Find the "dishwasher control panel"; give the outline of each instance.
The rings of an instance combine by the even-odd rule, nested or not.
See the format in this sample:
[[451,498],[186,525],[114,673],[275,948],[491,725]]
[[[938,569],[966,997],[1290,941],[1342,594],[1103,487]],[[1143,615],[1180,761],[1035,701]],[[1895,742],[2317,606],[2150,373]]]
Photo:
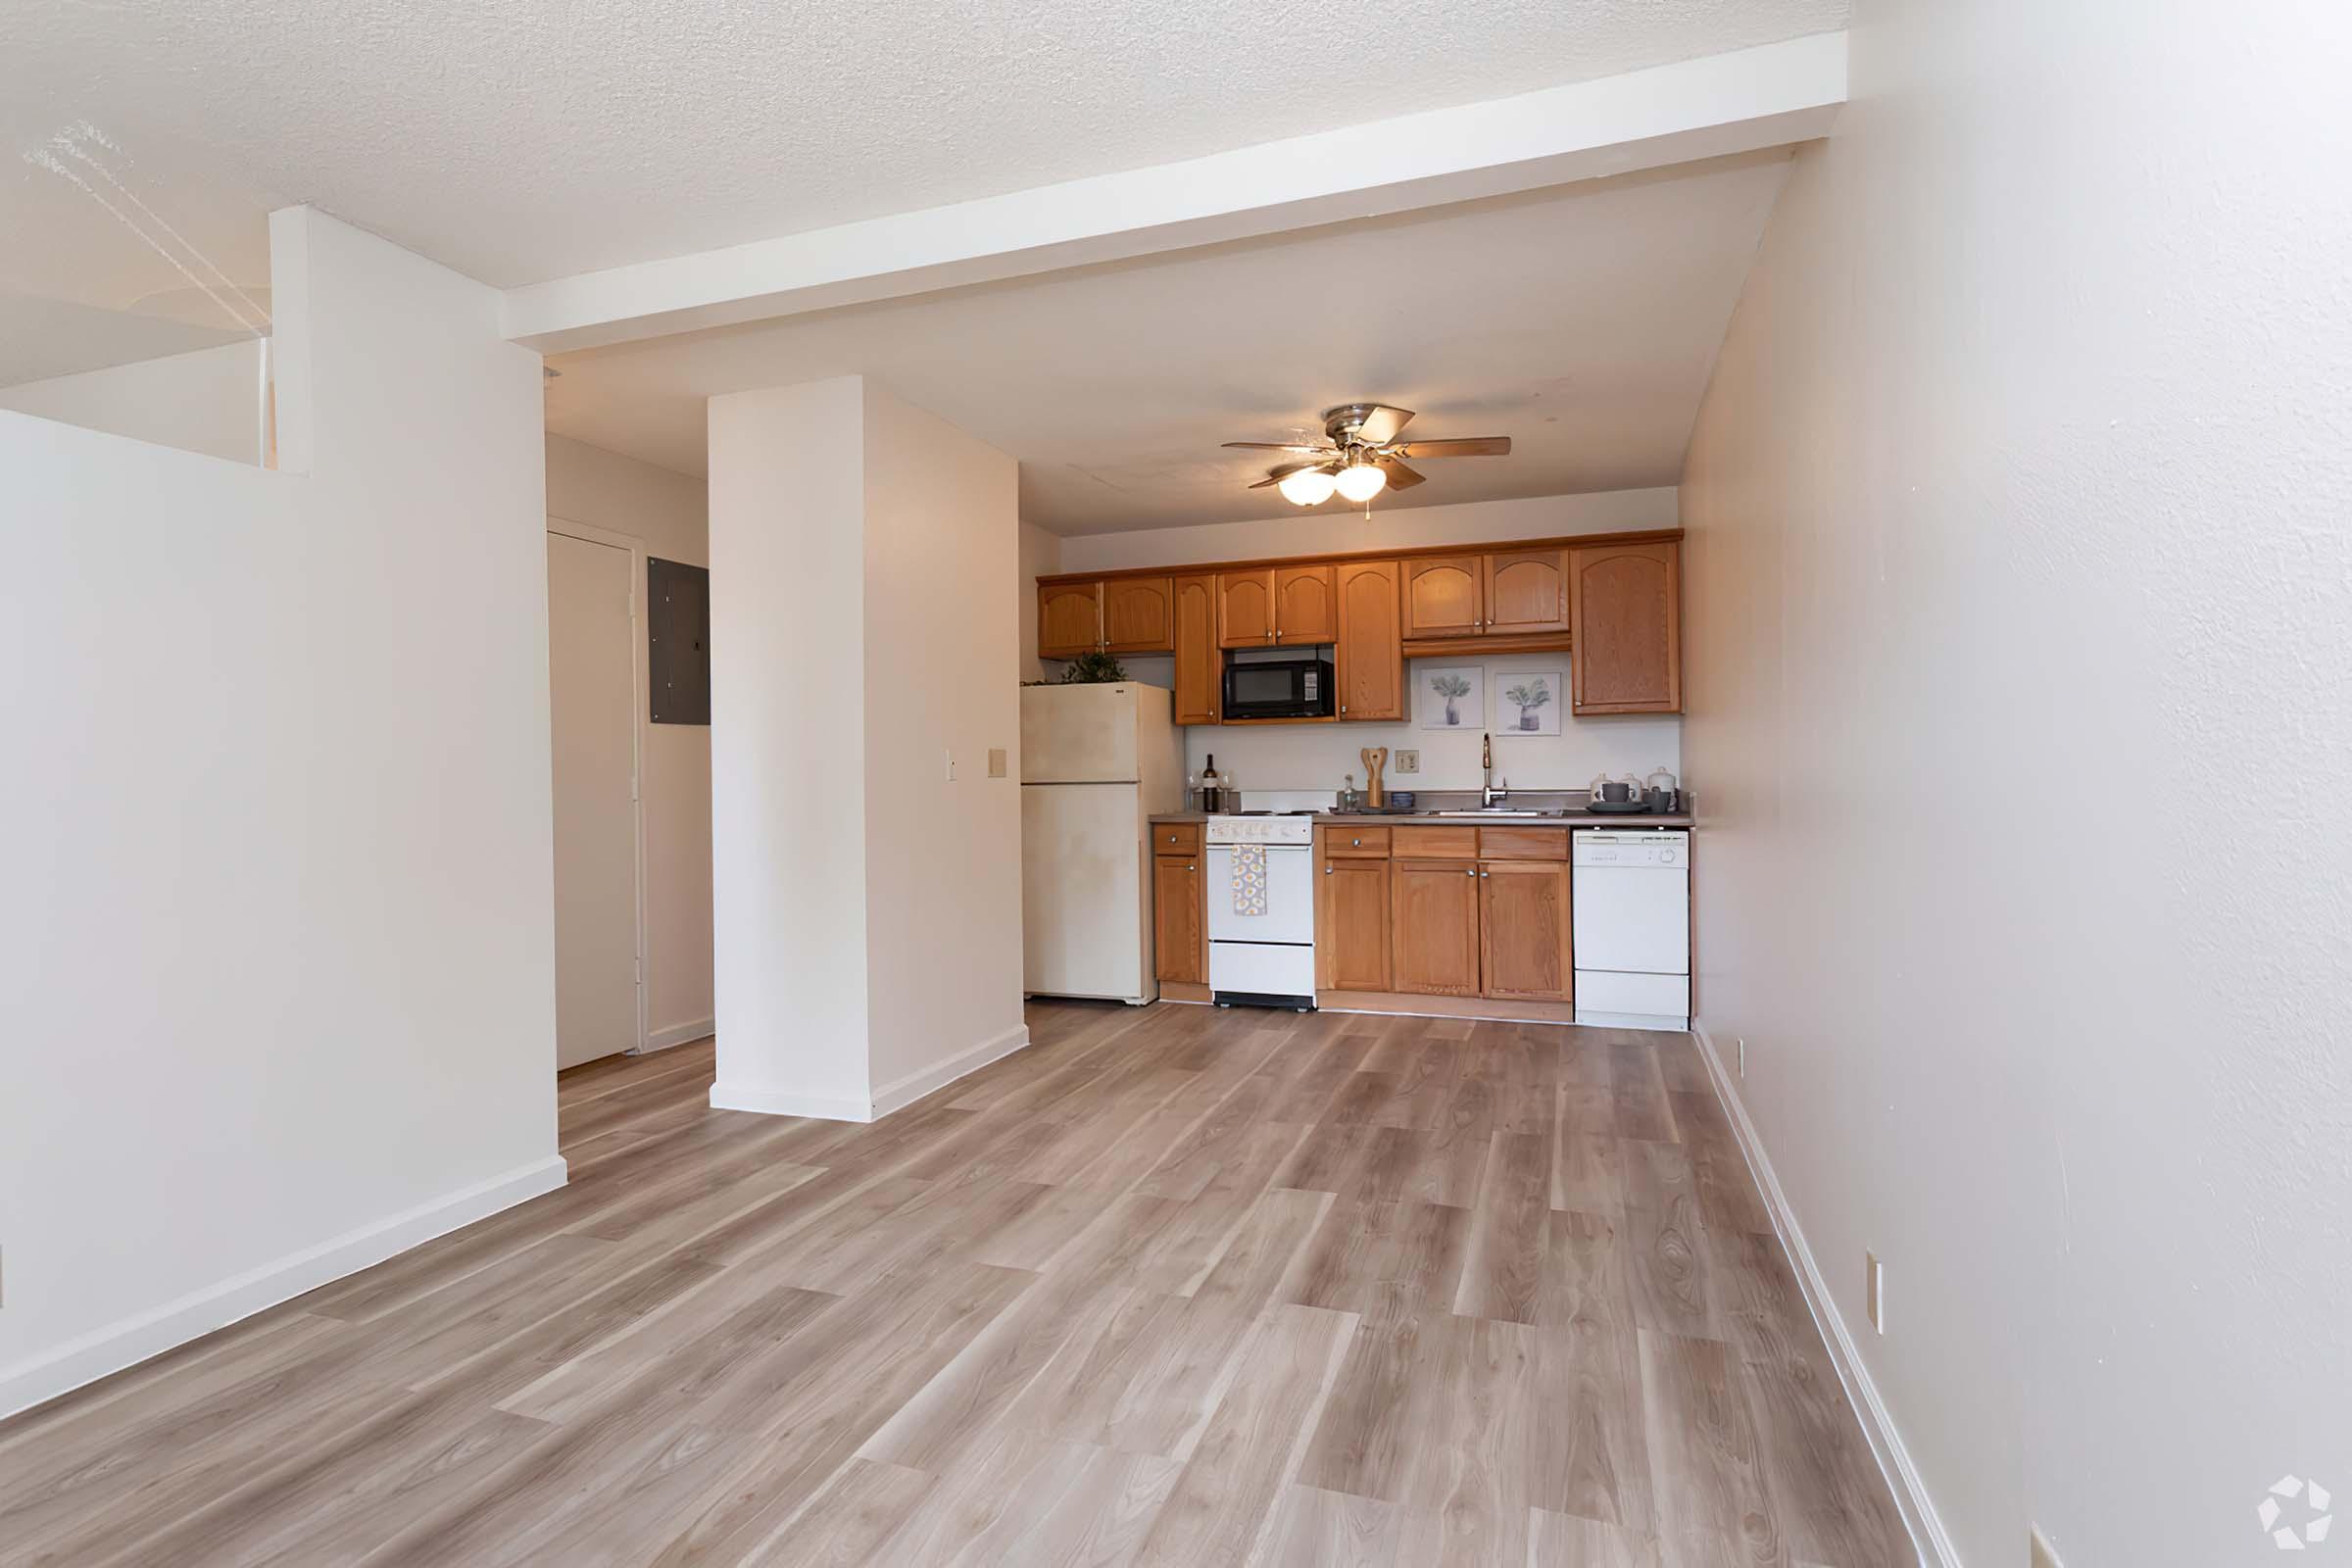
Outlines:
[[1682,831],[1645,832],[1580,830],[1572,835],[1572,863],[1577,866],[1609,866],[1678,869],[1688,866],[1689,833]]

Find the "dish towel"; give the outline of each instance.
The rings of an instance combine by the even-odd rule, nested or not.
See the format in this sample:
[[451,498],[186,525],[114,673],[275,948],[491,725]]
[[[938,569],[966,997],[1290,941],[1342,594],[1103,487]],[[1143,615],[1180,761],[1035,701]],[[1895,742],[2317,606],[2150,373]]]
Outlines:
[[1236,845],[1232,851],[1231,890],[1233,912],[1238,916],[1264,916],[1268,907],[1267,852],[1263,845]]

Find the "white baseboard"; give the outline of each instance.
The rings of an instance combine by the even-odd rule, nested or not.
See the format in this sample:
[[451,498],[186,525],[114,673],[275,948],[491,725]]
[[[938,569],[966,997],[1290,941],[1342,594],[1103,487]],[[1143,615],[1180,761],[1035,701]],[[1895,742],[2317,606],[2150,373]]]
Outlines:
[[0,1418],[24,1410],[499,1211],[565,1185],[568,1167],[561,1155],[550,1156],[371,1223],[69,1342],[57,1349],[0,1371]]
[[1031,1042],[1025,1022],[985,1040],[938,1063],[875,1088],[872,1105],[876,1116],[890,1113],[996,1060],[1026,1048]]
[[732,1083],[723,1079],[713,1083],[708,1098],[711,1107],[763,1114],[862,1122],[874,1120],[871,1099],[816,1096],[760,1086]]
[[714,1019],[703,1018],[651,1031],[637,1054],[644,1054],[706,1039],[715,1033]]
[[1030,1044],[1028,1028],[1024,1023],[993,1036],[944,1060],[875,1088],[867,1098],[814,1096],[788,1090],[719,1081],[710,1091],[710,1103],[715,1108],[778,1115],[862,1122],[875,1120]]
[[1726,1068],[1708,1032],[1694,1020],[1690,1028],[1745,1160],[1757,1184],[1836,1370],[1889,1489],[1924,1568],[1962,1568],[1958,1551],[1936,1512],[1925,1485],[1840,1314],[1732,1077]]

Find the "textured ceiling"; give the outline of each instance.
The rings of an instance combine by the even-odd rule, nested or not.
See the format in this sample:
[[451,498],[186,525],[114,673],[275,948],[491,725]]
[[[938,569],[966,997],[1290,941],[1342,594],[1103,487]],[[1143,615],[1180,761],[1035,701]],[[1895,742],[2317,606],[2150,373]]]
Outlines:
[[1671,484],[1740,288],[1788,167],[1785,151],[928,297],[557,357],[547,404],[551,430],[693,473],[705,469],[705,397],[850,372],[864,373],[1020,460],[1023,517],[1063,535],[1264,516],[1268,493],[1247,491],[1266,460],[1218,450],[1224,439],[1283,440],[1334,403],[1369,398],[1418,410],[1413,435],[1511,435],[1511,458],[1430,461],[1427,483],[1379,504],[1411,506]]
[[[253,224],[270,206],[309,201],[484,280],[505,286],[1152,164],[1834,29],[1845,24],[1847,0],[1403,0],[1356,14],[1302,0],[966,0],[951,8],[924,0],[648,0],[616,5],[285,0],[11,0],[0,69],[0,130],[20,152],[73,124],[94,125],[130,159],[199,170],[215,187],[213,220]],[[0,221],[1,284],[11,283],[48,234],[20,167]]]

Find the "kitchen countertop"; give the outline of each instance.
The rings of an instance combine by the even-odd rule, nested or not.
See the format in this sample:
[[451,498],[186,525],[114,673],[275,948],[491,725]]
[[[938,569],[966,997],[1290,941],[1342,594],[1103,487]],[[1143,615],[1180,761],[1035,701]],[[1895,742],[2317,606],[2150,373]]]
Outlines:
[[[1426,812],[1316,812],[1311,819],[1316,825],[1363,826],[1400,823],[1431,826],[1514,826],[1594,828],[1694,828],[1694,820],[1690,814],[1629,813],[1594,813],[1575,808],[1564,815],[1497,815],[1478,817],[1430,814]],[[1154,824],[1204,823],[1210,815],[1200,810],[1154,814],[1149,819]]]

